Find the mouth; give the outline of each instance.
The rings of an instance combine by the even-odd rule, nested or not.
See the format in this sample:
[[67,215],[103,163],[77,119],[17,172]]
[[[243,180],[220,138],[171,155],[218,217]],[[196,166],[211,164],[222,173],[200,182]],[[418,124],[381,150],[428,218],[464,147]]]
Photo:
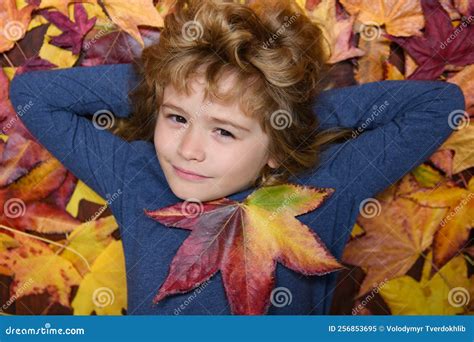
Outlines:
[[175,173],[176,174],[180,177],[187,180],[202,180],[211,178],[213,177],[209,177],[194,173],[188,170],[182,169],[172,165]]

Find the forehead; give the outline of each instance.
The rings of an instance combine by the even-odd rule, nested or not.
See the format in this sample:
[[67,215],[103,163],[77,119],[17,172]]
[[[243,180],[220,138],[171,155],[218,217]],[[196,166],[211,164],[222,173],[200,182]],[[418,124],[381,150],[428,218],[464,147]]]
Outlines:
[[[196,76],[188,81],[189,91],[188,95],[185,90],[179,91],[171,82],[164,88],[163,99],[163,103],[173,104],[182,108],[190,115],[199,117],[205,119],[209,119],[212,117],[234,121],[249,128],[257,122],[257,119],[245,112],[242,108],[240,100],[237,96],[226,101],[222,101],[214,97],[209,93],[207,99],[205,96],[206,83],[203,76]],[[236,84],[235,76],[230,74],[221,79],[219,83],[219,92],[227,93],[228,91],[232,91]],[[237,94],[239,92],[232,92]]]

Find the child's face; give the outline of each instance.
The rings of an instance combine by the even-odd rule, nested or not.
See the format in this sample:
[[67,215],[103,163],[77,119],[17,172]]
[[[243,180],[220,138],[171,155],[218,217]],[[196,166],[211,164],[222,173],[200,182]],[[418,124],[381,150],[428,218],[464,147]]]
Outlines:
[[[241,111],[237,102],[233,104],[223,104],[212,101],[204,100],[204,87],[202,78],[196,78],[191,83],[193,92],[189,95],[178,93],[171,84],[164,89],[163,103],[160,109],[154,136],[154,142],[159,161],[170,188],[177,197],[186,200],[198,200],[202,202],[221,198],[248,188],[258,176],[262,168],[267,164],[273,168],[277,166],[268,154],[269,136],[263,132],[257,120],[247,116]],[[227,77],[219,84],[224,90],[233,85],[232,77]],[[176,170],[176,167],[205,177],[193,176]],[[215,121],[215,119],[223,120],[229,123]],[[230,123],[241,127],[233,127]]]

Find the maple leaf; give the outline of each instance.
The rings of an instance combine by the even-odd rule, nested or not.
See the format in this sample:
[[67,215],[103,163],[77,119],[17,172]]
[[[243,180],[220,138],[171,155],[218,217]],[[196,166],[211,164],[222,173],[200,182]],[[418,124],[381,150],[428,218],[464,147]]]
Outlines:
[[86,11],[81,4],[74,4],[74,12],[75,22],[72,22],[69,17],[59,12],[43,11],[42,15],[52,23],[62,30],[62,34],[53,38],[50,43],[56,46],[64,48],[70,48],[73,54],[79,54],[81,50],[82,44],[84,37],[91,29],[95,25],[96,17],[88,20]]
[[50,196],[53,203],[55,203],[58,208],[65,210],[73,194],[77,184],[78,180],[73,173],[68,171],[66,177],[64,181],[59,188],[54,191]]
[[455,302],[453,297],[461,295],[461,292],[467,293],[470,284],[474,278],[469,279],[465,260],[461,257],[454,258],[448,263],[430,279],[431,267],[431,252],[425,260],[422,272],[422,276],[419,282],[409,276],[403,276],[389,281],[383,284],[380,288],[380,293],[391,310],[392,315],[453,315],[463,313],[463,307]]
[[[68,213],[61,209],[47,203],[37,202],[33,202],[27,204],[17,212],[12,215],[12,207],[9,210],[10,215],[6,215],[2,219],[7,225],[15,227],[16,229],[34,231],[40,233],[63,233],[70,232],[80,225],[81,222],[73,217]],[[6,213],[8,209],[8,205],[12,205],[16,202],[9,202],[4,205]]]
[[474,166],[474,155],[473,151],[474,141],[474,122],[470,122],[468,120],[465,122],[469,123],[465,126],[458,126],[463,128],[457,130],[451,134],[449,138],[440,146],[439,150],[454,150],[453,165],[453,173],[455,174]]
[[[101,34],[101,38],[97,39],[94,38],[85,40],[84,45],[85,49],[84,58],[81,63],[82,66],[90,66],[106,64],[113,64],[130,63],[140,58],[143,48],[138,42],[125,32],[120,30],[115,30],[109,33],[105,33],[105,31],[95,30],[91,31],[91,36],[94,37],[94,33],[98,32]],[[156,30],[140,28],[139,31],[144,40],[145,47],[157,42],[159,38],[159,32]]]
[[[421,206],[411,200],[395,196],[387,201],[381,200],[377,215],[359,215],[357,221],[362,227],[366,233],[348,243],[344,251],[343,260],[348,263],[364,268],[367,273],[360,288],[358,298],[386,279],[390,280],[403,275],[411,268],[422,252],[430,246],[433,240],[433,236],[441,220],[448,210],[444,208],[433,208]],[[409,187],[413,186],[411,182],[403,184]]]
[[[54,158],[50,158],[36,165],[30,172],[9,185],[8,187],[0,189],[0,203],[3,203],[12,198],[22,199],[25,203],[35,201],[41,200],[45,198],[59,187],[64,181],[67,172],[63,165],[59,161]],[[0,204],[0,213],[3,214],[5,207]]]
[[41,0],[41,3],[38,8],[41,9],[49,8],[53,7],[57,9],[62,13],[67,16],[68,16],[68,6],[72,3],[85,3],[96,4],[96,0]]
[[329,43],[330,57],[328,63],[332,64],[355,57],[361,57],[365,52],[351,45],[352,29],[355,17],[338,20],[336,13],[336,2],[332,0],[322,0],[316,7],[310,6],[311,10],[308,13],[311,19],[319,25],[323,30],[324,35]]
[[71,261],[82,276],[91,270],[88,268],[110,243],[114,240],[111,235],[118,227],[114,217],[112,215],[98,220],[84,222],[84,223],[76,227],[72,233],[68,235],[67,239],[65,242],[68,248],[66,248],[61,252],[61,256]]
[[463,66],[474,63],[474,40],[471,39],[474,33],[474,25],[470,22],[466,21],[462,21],[458,27],[453,27],[450,16],[443,8],[441,4],[437,1],[422,0],[421,3],[426,20],[424,36],[406,38],[389,35],[384,35],[404,48],[418,64],[418,68],[407,79],[424,79],[428,80],[435,79],[443,73],[447,64],[459,66]]
[[316,209],[335,191],[331,188],[322,188],[305,187],[292,184],[286,184],[260,188],[247,197],[243,202],[237,202],[224,198],[203,203],[203,211],[199,216],[187,214],[187,201],[153,211],[145,210],[145,214],[165,225],[191,230],[191,234],[180,247],[171,264],[168,276],[154,299],[154,304],[172,294],[190,291],[214,275],[217,271],[221,271],[226,294],[233,314],[265,314],[269,305],[270,293],[274,285],[274,273],[277,261],[293,270],[306,275],[322,275],[343,267],[330,253],[315,232],[294,217]]
[[436,167],[444,172],[448,177],[452,177],[453,173],[453,152],[447,149],[441,149],[437,151],[430,157],[430,160]]
[[469,237],[469,233],[474,224],[474,176],[469,181],[467,189],[454,186],[451,182],[447,182],[434,189],[422,189],[413,193],[404,195],[404,196],[415,200],[422,205],[434,207],[445,207],[450,209],[441,222],[439,230],[436,232],[433,249],[433,256],[434,264],[439,268],[446,264],[455,254],[459,252]]
[[93,310],[99,315],[116,315],[121,314],[122,309],[127,309],[127,289],[125,265],[122,242],[113,240],[96,259],[89,273],[85,275],[83,280],[80,285],[76,296],[72,302],[75,315],[84,315],[91,314]]
[[455,75],[451,77],[446,81],[453,83],[457,85],[462,89],[465,99],[466,107],[466,111],[472,116],[474,116],[474,65],[469,65],[464,68],[459,72]]
[[165,25],[163,19],[154,6],[152,0],[136,0],[131,2],[120,0],[103,0],[102,2],[112,21],[129,34],[144,47],[145,45],[138,29],[139,25],[149,26],[159,28],[161,28]]
[[[11,235],[18,243],[15,248],[10,248],[0,252],[0,265],[11,271],[14,279],[10,287],[10,294],[20,297],[37,294],[48,293],[50,303],[58,303],[66,307],[70,306],[69,299],[71,295],[72,286],[78,285],[82,279],[71,263],[67,260],[55,254],[46,243],[38,240],[33,237],[26,236],[19,232],[10,231]],[[0,236],[4,233],[0,231]]]
[[34,56],[34,57],[27,59],[21,66],[16,69],[15,75],[19,75],[30,71],[47,70],[58,67],[56,65],[47,60],[43,59],[39,56]]
[[10,135],[7,141],[2,155],[0,173],[0,187],[4,187],[7,186],[21,177],[27,174],[33,167],[49,158],[49,153],[36,142],[25,138],[19,134],[13,133],[15,134]]
[[27,30],[31,17],[31,13],[36,6],[28,5],[19,10],[17,9],[16,0],[4,0],[0,2],[0,52],[4,52],[11,49],[14,45],[15,42],[23,38]]
[[403,1],[381,0],[340,0],[340,2],[351,15],[357,16],[357,20],[363,24],[380,27],[384,25],[387,32],[396,36],[410,36],[419,34],[424,22],[419,1]]

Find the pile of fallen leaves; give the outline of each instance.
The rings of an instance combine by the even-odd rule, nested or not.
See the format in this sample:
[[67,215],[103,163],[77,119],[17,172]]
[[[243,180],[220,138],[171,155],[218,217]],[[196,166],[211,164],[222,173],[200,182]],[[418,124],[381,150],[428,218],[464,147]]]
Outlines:
[[[474,224],[474,125],[470,119],[474,111],[474,5],[462,0],[449,1],[327,0],[297,0],[313,20],[322,26],[326,39],[335,86],[390,80],[413,79],[442,80],[458,84],[466,95],[466,109],[459,127],[432,157],[368,203],[371,207],[363,207],[342,260],[351,268],[341,271],[333,308],[333,313],[374,314],[467,314],[473,312],[474,287],[472,278],[474,251],[471,228]],[[8,99],[9,82],[15,74],[28,71],[131,62],[138,57],[144,47],[156,42],[170,3],[150,0],[5,0],[0,3],[0,48],[3,71],[0,75],[0,216],[0,311],[11,314],[120,314],[126,311],[126,282],[122,247],[116,223],[105,201],[72,175],[34,139],[24,127]]]

